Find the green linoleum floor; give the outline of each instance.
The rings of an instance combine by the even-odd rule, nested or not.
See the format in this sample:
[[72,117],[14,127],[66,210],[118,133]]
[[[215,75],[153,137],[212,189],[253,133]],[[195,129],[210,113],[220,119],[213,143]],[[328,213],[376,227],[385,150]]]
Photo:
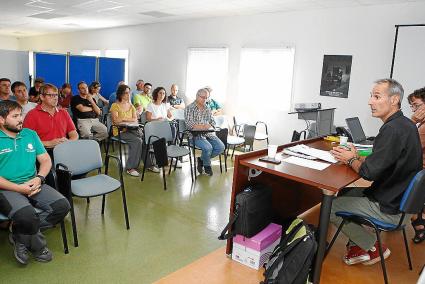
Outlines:
[[[228,218],[233,169],[233,164],[229,157],[228,164],[229,168],[227,173],[220,174],[218,160],[213,163],[214,177],[200,176],[192,186],[189,163],[184,163],[183,168],[171,173],[167,178],[167,191],[163,191],[162,174],[147,172],[143,182],[136,178],[125,175],[125,181],[131,229],[126,231],[120,190],[107,196],[105,215],[101,215],[101,198],[92,198],[89,205],[85,199],[74,198],[79,241],[79,248],[73,247],[72,231],[69,215],[66,219],[66,224],[70,254],[64,255],[59,226],[45,232],[49,247],[54,255],[54,260],[50,263],[45,264],[32,261],[25,267],[18,264],[13,257],[12,246],[7,242],[7,231],[0,231],[0,283],[151,283],[224,245],[224,241],[217,240],[218,235],[227,222]],[[115,166],[111,161],[112,170],[117,170]],[[116,176],[114,171],[110,174]]]

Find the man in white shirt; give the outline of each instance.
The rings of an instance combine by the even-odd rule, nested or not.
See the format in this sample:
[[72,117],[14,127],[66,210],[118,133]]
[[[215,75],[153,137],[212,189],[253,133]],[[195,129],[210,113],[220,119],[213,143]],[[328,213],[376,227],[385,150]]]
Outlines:
[[32,102],[29,102],[29,98],[26,85],[22,82],[21,81],[17,81],[12,84],[11,89],[13,93],[16,98],[16,101],[21,105],[22,109],[22,115],[23,119],[24,119],[27,113],[31,110],[37,106],[37,104]]

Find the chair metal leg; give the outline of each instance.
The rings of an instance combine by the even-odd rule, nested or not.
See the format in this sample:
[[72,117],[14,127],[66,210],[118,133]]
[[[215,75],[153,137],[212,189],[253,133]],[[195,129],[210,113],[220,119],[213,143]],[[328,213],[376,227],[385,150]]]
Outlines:
[[[163,166],[162,171],[163,178],[164,190],[168,189],[167,188],[166,185],[166,181],[165,170]],[[171,169],[171,164],[170,167]]]
[[325,255],[325,259],[327,255],[332,247],[344,225],[346,221],[347,220],[343,219],[337,230],[330,243],[327,247],[326,250]]
[[221,154],[220,153],[219,158],[220,172],[223,173],[222,166]]
[[[235,146],[234,144],[232,153],[231,157],[233,160],[236,144]],[[245,146],[244,144],[244,148],[245,150]]]
[[[189,159],[190,165],[191,177],[193,183],[194,180],[194,175],[192,165],[192,160],[191,153],[189,150]],[[196,176],[196,171],[195,174]]]
[[196,168],[196,162],[197,164],[196,157],[195,149],[194,140],[193,143],[193,149],[192,147],[193,153],[193,163],[194,161],[193,166],[195,180],[197,179]]
[[90,198],[88,197],[86,199],[88,205],[90,202]]
[[67,254],[69,253],[69,250],[68,246],[67,237],[66,233],[64,220],[63,219],[60,223],[62,237],[64,250],[64,253]]
[[73,205],[72,196],[70,201],[71,211],[71,218],[73,234],[74,243],[74,247],[78,247],[78,239],[76,223],[75,218],[74,206]]
[[103,215],[104,214],[105,204],[105,195],[103,195],[102,198],[102,207],[101,214]]
[[147,157],[148,155],[149,150],[149,146],[148,144],[144,159],[144,163],[143,168],[141,180],[142,181],[144,180],[144,176],[146,168]]
[[169,169],[168,174],[169,176],[171,174],[171,170],[172,166],[173,158],[171,158],[170,161]]
[[122,182],[121,187],[122,197],[124,210],[126,226],[126,229],[129,230],[130,228],[128,213],[126,198],[125,190],[124,185]]
[[410,252],[407,240],[405,228],[403,228],[402,233],[403,233],[404,243],[406,251],[406,253],[408,261],[409,269],[412,270],[412,264],[411,259]]
[[227,155],[224,151],[224,158],[225,172],[227,172]]
[[[178,159],[177,157],[175,160],[174,169],[174,173],[176,171]],[[172,164],[171,163],[171,165],[172,165]]]
[[385,260],[383,255],[382,244],[380,236],[380,234],[379,230],[376,229],[378,228],[375,228],[375,232],[377,237],[379,253],[381,260],[380,258],[381,265],[383,272],[384,280],[385,284],[388,284],[388,280],[386,268],[385,264]]

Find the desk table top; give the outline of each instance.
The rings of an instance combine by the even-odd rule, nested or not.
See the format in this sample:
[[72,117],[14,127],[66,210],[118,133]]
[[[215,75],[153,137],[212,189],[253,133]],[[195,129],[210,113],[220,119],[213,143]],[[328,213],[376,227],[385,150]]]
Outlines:
[[[307,184],[319,188],[337,192],[348,185],[360,178],[360,176],[353,170],[349,167],[341,163],[333,164],[323,170],[317,170],[288,163],[283,161],[277,165],[270,163],[259,161],[259,158],[267,156],[267,149],[262,150],[240,155],[239,160],[241,165],[286,178]],[[330,141],[326,141],[320,138],[299,142],[305,144],[311,147],[323,150],[331,150],[334,145]],[[287,145],[283,145],[278,148],[278,156],[284,148],[295,145],[295,143]],[[284,159],[287,155],[282,155]]]

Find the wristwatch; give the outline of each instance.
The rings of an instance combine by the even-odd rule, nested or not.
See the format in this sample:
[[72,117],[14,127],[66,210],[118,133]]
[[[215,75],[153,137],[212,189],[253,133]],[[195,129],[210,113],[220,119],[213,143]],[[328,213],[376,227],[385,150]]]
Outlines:
[[347,164],[351,167],[353,163],[355,160],[359,160],[359,158],[358,157],[354,157],[350,159],[349,159]]
[[40,178],[41,182],[41,184],[44,184],[45,182],[45,177],[41,175],[38,175],[37,173],[36,177]]

